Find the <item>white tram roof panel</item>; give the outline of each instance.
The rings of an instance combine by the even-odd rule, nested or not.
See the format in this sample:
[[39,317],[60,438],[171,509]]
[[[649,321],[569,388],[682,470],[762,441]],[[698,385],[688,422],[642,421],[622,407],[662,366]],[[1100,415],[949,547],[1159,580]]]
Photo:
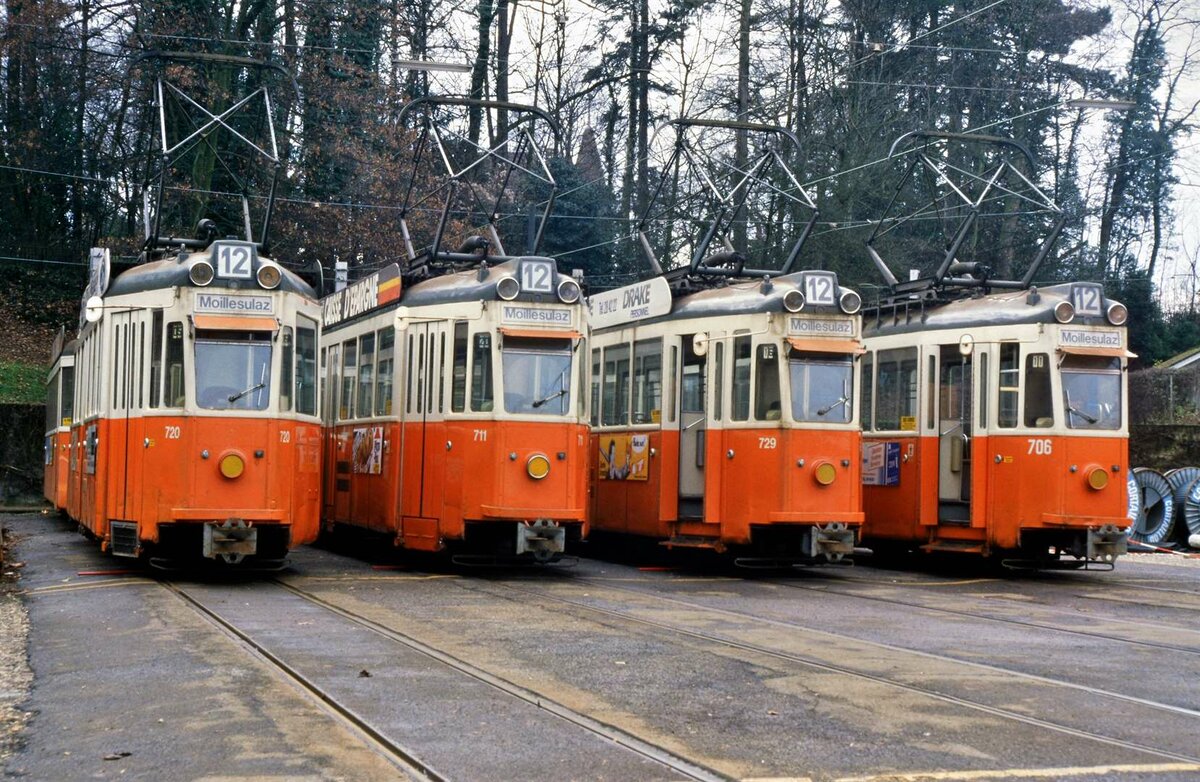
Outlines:
[[[215,266],[213,255],[215,246],[222,243],[218,241],[208,248],[200,251],[180,251],[177,255],[160,260],[146,262],[124,271],[113,280],[104,296],[124,295],[159,290],[176,287],[191,287],[200,290],[204,287],[242,289],[248,292],[265,292],[251,273],[248,279],[229,279],[218,276],[207,286],[196,286],[189,277],[192,265],[200,260]],[[279,266],[282,278],[280,284],[269,292],[277,291],[295,293],[315,300],[318,296],[313,288],[292,271]],[[262,261],[271,260],[263,256]],[[255,253],[255,261],[260,260]]]
[[[807,301],[800,312],[790,313],[784,306],[784,297],[789,291],[796,290],[804,293],[804,276],[809,272],[796,272],[789,275],[771,278],[767,284],[760,280],[741,281],[722,286],[691,292],[673,299],[670,314],[638,322],[644,324],[676,320],[767,313],[846,315],[838,305],[841,295],[852,291],[837,284],[833,305],[818,305]],[[628,323],[613,328],[626,327]]]
[[[1055,318],[1055,307],[1063,302],[1072,302],[1072,290],[1078,286],[1099,287],[1093,283],[1062,283],[1054,285],[1023,290],[1005,290],[985,295],[948,301],[910,299],[864,308],[863,329],[864,337],[870,337],[972,327],[1035,324],[1064,325]],[[1089,316],[1077,313],[1070,324],[1076,326],[1111,326],[1104,313],[1107,306],[1117,302],[1104,296],[1099,315]]]

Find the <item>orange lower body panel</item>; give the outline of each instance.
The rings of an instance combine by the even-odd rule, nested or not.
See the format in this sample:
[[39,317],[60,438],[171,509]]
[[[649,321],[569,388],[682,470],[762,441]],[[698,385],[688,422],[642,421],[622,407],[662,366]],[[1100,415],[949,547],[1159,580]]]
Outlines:
[[292,547],[314,540],[319,529],[320,429],[317,424],[284,419],[150,416],[115,419],[96,419],[71,427],[66,502],[68,514],[108,546],[113,546],[114,523],[119,531],[117,548],[136,546],[136,553],[188,558],[200,555],[204,527],[209,524],[238,524],[256,529],[260,558],[280,558]]

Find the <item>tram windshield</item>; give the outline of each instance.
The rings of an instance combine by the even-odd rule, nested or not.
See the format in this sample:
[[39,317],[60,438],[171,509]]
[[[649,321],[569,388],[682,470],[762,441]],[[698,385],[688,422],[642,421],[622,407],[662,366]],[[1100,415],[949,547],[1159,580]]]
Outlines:
[[1069,429],[1117,430],[1121,427],[1122,412],[1120,359],[1107,357],[1067,355],[1064,359],[1061,369],[1065,416]]
[[270,398],[271,365],[272,349],[269,332],[253,332],[199,331],[195,340],[196,396],[200,408],[216,410],[263,410],[267,408]]
[[502,363],[505,410],[509,413],[544,415],[566,415],[570,410],[570,392],[572,357],[572,339],[546,339],[505,337],[502,353]]
[[806,352],[791,350],[788,363],[791,387],[792,418],[798,422],[835,423],[848,423],[852,420],[853,380],[853,364],[850,356],[845,354]]

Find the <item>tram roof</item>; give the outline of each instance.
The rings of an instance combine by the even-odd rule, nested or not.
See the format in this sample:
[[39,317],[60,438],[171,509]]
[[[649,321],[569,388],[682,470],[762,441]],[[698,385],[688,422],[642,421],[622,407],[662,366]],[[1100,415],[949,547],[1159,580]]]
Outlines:
[[[202,289],[191,282],[189,274],[192,263],[198,260],[205,260],[213,264],[212,248],[193,252],[182,250],[178,255],[160,260],[146,262],[123,272],[113,280],[105,294],[106,296],[123,295],[177,287],[191,287]],[[296,293],[313,299],[317,298],[315,290],[294,273],[280,266],[282,278],[279,286],[272,290]],[[266,290],[258,285],[253,277],[248,280],[232,280],[218,279],[212,284],[232,288],[242,288],[254,292],[262,292]]]
[[[426,306],[453,303],[500,300],[496,287],[502,279],[518,276],[520,263],[527,259],[554,262],[554,259],[541,256],[523,256],[506,260],[489,266],[447,273],[413,283],[404,289],[399,305],[407,307]],[[539,294],[522,292],[514,300],[554,303],[561,303],[555,292]],[[559,272],[555,262],[554,292],[562,280],[572,278]]]
[[853,291],[839,284],[834,305],[818,305],[807,303],[800,312],[790,313],[784,306],[784,297],[789,291],[796,290],[803,293],[803,277],[807,272],[796,272],[788,275],[770,278],[769,283],[762,280],[737,281],[723,286],[703,289],[673,297],[671,311],[664,315],[639,321],[616,325],[608,328],[626,328],[632,326],[679,320],[766,313],[845,315],[836,302],[845,293]]
[[[1001,326],[1046,323],[1058,324],[1054,311],[1059,302],[1071,302],[1071,292],[1076,283],[1063,283],[1044,287],[1035,287],[1025,290],[1007,290],[974,297],[949,300],[921,299],[901,300],[864,309],[863,331],[865,337],[912,333],[932,330],[990,326]],[[1089,317],[1077,315],[1071,324],[1089,326],[1111,326],[1103,313],[1107,306],[1115,301],[1104,297],[1102,315]]]

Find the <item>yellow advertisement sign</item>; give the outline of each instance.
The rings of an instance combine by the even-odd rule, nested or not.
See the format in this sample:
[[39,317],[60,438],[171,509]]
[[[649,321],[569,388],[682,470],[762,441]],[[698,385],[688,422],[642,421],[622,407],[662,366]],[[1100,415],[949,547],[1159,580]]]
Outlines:
[[600,480],[626,480],[643,481],[648,480],[649,460],[649,436],[645,434],[604,434],[599,439],[600,447],[599,474]]

